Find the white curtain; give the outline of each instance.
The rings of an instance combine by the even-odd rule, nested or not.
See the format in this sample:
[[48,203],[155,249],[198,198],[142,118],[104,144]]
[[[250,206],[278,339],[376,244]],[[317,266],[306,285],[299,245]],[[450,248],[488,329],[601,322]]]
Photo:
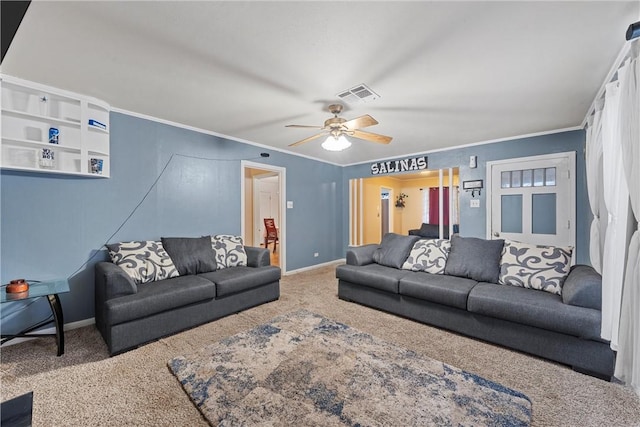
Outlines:
[[622,167],[622,146],[620,141],[619,108],[620,97],[619,82],[613,82],[606,85],[605,102],[602,114],[603,181],[604,199],[608,214],[608,222],[605,239],[602,262],[602,316],[601,337],[610,341],[612,350],[618,350],[618,336],[621,300],[628,243],[627,229],[628,225],[629,196],[624,171]]
[[[590,233],[590,246],[589,250],[591,263],[594,269],[602,274],[601,254],[602,252],[601,241],[600,218],[600,207],[602,200],[602,128],[602,110],[597,110],[589,120],[586,137],[586,172],[588,196],[593,217]],[[605,230],[601,230],[603,235]]]
[[[615,376],[633,388],[640,397],[640,224],[637,228],[632,235],[628,251],[625,279],[622,294],[619,333],[619,343],[615,371]],[[620,95],[620,134],[622,161],[624,173],[628,187],[631,206],[633,214],[637,223],[640,218],[640,66],[637,53],[640,45],[636,44],[635,55],[618,72]]]

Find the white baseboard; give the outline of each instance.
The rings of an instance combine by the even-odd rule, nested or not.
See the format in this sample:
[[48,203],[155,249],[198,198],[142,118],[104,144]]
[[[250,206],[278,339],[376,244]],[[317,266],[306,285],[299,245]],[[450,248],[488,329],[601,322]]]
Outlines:
[[317,269],[323,267],[332,265],[338,263],[343,262],[341,263],[347,262],[345,258],[335,260],[331,261],[302,268],[288,271],[282,275],[286,276],[303,272]]
[[[65,324],[64,325],[64,331],[72,330],[75,329],[91,325],[95,323],[95,318],[90,318],[82,320]],[[31,338],[27,337],[22,338],[15,338],[5,343],[0,347],[6,347],[28,341],[39,338],[40,337],[35,337]],[[47,334],[55,334],[55,325],[47,328],[38,330],[32,333]]]

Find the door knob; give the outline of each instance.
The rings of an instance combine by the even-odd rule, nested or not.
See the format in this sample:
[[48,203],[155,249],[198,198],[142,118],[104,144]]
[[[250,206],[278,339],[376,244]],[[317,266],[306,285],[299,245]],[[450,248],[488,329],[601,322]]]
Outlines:
[[500,233],[499,235],[499,232],[494,232],[493,235],[495,237],[499,237]]

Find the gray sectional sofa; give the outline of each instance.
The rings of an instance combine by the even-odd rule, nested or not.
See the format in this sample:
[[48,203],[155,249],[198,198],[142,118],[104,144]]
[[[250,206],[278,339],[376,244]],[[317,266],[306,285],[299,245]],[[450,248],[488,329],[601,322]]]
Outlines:
[[[233,251],[215,250],[211,249],[211,240],[207,237],[167,239],[155,242],[130,242],[126,244],[108,245],[112,257],[119,265],[113,262],[102,262],[95,265],[95,316],[96,324],[107,345],[110,356],[136,347],[140,345],[279,298],[280,267],[270,265],[269,249],[236,245],[236,249],[242,252],[242,261],[238,262]],[[129,251],[117,258],[114,254],[122,254],[122,246],[126,246]],[[149,272],[156,274],[155,278],[149,278]],[[148,276],[141,279],[138,272]],[[172,255],[168,260],[167,252]]]
[[[507,273],[516,271],[512,279],[520,280],[524,269],[509,264],[505,261],[511,253],[525,264],[536,258],[525,254],[522,249],[512,249],[502,240],[486,240],[460,237],[456,235],[449,241],[448,258],[429,265],[441,274],[411,270],[415,248],[420,245],[427,245],[427,240],[414,236],[386,235],[380,245],[375,244],[348,248],[345,265],[337,266],[336,276],[339,280],[339,298],[382,310],[425,323],[569,365],[575,370],[608,380],[613,376],[615,356],[608,343],[600,338],[601,312],[601,276],[587,265],[566,266],[566,277],[555,283],[540,281],[548,291],[502,284],[498,282],[509,279]],[[561,270],[560,263],[549,261],[552,271]]]

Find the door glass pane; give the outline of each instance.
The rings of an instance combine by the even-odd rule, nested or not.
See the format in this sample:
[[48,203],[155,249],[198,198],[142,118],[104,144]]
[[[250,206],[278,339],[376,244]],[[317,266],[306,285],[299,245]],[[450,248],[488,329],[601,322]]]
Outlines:
[[550,168],[546,168],[545,175],[545,185],[548,186],[555,186],[556,184],[556,170],[555,166]]
[[511,172],[509,171],[504,171],[502,172],[501,173],[501,188],[510,188],[511,184]]
[[522,195],[501,195],[501,232],[512,233],[522,233]]
[[544,179],[545,169],[539,168],[534,170],[533,175],[534,179],[533,180],[534,186],[544,186]]
[[549,234],[556,235],[556,193],[547,193],[545,194],[532,194],[532,233],[537,234]]
[[512,171],[511,174],[511,184],[512,188],[517,188],[521,187],[521,172],[522,171],[518,170],[516,171]]
[[531,187],[533,182],[533,170],[529,169],[527,170],[523,170],[522,173],[522,187]]

